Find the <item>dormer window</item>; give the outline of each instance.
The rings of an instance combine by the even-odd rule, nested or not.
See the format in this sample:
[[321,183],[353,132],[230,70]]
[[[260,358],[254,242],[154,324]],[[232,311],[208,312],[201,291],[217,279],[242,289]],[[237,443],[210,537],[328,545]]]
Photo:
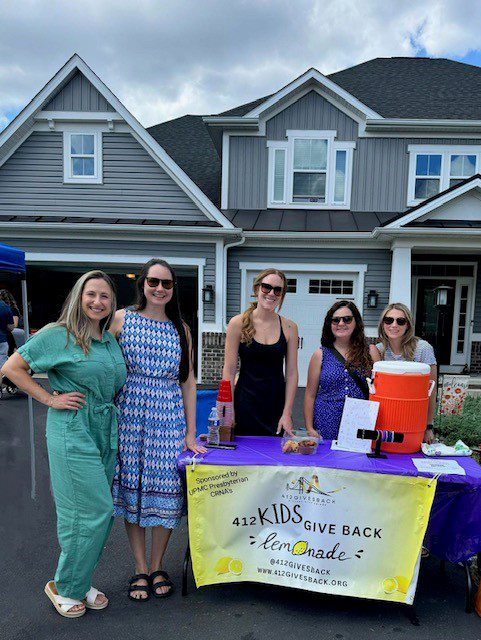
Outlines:
[[85,130],[83,129],[79,131],[64,131],[64,183],[90,184],[97,184],[102,183],[102,133],[97,130]]
[[355,147],[354,142],[339,142],[335,140],[336,131],[301,131],[287,130],[287,141],[271,141],[267,143],[269,150],[268,207],[299,208],[349,208],[352,165],[352,151]]
[[447,147],[440,145],[409,145],[410,162],[407,205],[411,206],[416,205],[429,198],[449,188],[474,175],[480,171],[481,146],[469,145]]

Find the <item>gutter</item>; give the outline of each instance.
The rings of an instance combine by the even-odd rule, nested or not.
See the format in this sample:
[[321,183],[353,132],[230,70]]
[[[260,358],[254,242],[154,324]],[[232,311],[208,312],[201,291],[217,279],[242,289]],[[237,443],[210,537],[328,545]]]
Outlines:
[[365,126],[366,132],[407,132],[411,131],[416,132],[435,132],[460,133],[481,132],[481,120],[461,120],[439,119],[398,119],[394,118],[386,119],[367,119]]
[[226,304],[227,296],[227,250],[237,246],[243,245],[246,240],[245,236],[240,239],[241,240],[224,245],[224,249],[223,268],[224,271],[223,276],[223,283],[222,308],[221,313],[223,329],[226,329],[226,322],[227,302]]

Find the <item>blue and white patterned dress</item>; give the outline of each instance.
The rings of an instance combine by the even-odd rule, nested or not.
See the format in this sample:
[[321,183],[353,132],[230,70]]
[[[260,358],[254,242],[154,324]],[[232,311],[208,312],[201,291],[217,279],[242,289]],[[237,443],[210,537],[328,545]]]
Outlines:
[[119,341],[127,366],[127,381],[117,397],[116,404],[119,410],[119,446],[117,466],[113,486],[114,514],[142,527],[155,526],[174,528],[178,526],[183,512],[183,496],[181,482],[177,469],[177,457],[183,451],[186,428],[183,400],[178,378],[181,351],[178,333],[172,322],[162,322],[143,317],[139,313],[126,310],[124,322]]

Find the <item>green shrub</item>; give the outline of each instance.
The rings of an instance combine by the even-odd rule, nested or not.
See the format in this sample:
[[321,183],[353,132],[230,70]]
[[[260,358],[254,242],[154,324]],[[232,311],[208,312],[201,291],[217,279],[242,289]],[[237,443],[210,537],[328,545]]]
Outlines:
[[462,415],[443,416],[436,414],[435,421],[435,427],[437,432],[446,445],[454,445],[456,441],[460,439],[468,446],[480,446],[481,440],[481,397],[476,397],[468,396],[465,401]]

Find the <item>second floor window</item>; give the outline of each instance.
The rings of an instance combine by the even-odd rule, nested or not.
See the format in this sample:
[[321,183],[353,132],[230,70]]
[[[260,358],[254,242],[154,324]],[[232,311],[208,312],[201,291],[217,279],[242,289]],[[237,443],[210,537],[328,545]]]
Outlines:
[[353,142],[340,142],[335,140],[336,131],[287,131],[287,141],[269,141],[269,165],[268,206],[275,207],[282,205],[286,208],[349,208],[352,163],[352,151],[355,146]]
[[73,130],[64,132],[64,182],[68,183],[89,184],[102,182],[102,135],[100,131],[82,131],[78,132]]
[[408,195],[408,205],[415,205],[447,189],[456,185],[479,172],[480,168],[481,147],[477,146],[446,147],[439,145],[429,145],[425,147],[418,145],[410,145],[409,149],[410,155],[410,165]]

